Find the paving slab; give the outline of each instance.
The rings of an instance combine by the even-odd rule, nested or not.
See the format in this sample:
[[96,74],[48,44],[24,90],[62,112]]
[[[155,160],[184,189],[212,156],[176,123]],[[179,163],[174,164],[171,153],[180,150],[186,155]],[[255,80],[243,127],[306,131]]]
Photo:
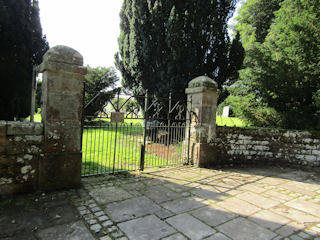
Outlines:
[[275,213],[268,210],[263,210],[249,217],[248,219],[256,223],[261,226],[271,230],[274,230],[290,222],[291,220],[280,215]]
[[170,188],[169,189],[178,193],[180,193],[188,191],[191,189],[193,189],[187,186],[184,185],[189,183],[187,181],[185,184],[169,183],[162,185],[166,187],[166,188]]
[[300,199],[296,199],[289,202],[285,203],[285,205],[302,211],[316,216],[320,216],[320,205],[318,204],[307,201]]
[[229,210],[237,214],[243,215],[244,216],[248,216],[261,210],[261,209],[245,201],[239,199],[235,197],[233,197],[223,201],[216,204],[221,207]]
[[[132,172],[126,175],[92,177],[83,179],[83,187],[76,190],[21,195],[4,200],[0,197],[0,240],[69,239],[80,239],[78,235],[84,239],[111,239],[115,238],[120,240],[143,239],[179,240],[190,239],[192,228],[209,229],[214,232],[201,238],[205,240],[256,239],[269,239],[276,240],[286,238],[291,239],[312,237],[317,238],[320,233],[320,179],[319,175],[290,169],[264,167],[263,169],[230,169],[222,171],[184,167],[163,169],[146,173],[136,173]],[[139,236],[129,237],[116,226],[123,225]],[[104,231],[94,232],[102,228],[111,236],[106,238]],[[153,234],[157,230],[160,225],[160,233]],[[176,226],[166,221],[172,220]],[[141,234],[136,233],[137,226]],[[70,223],[77,224],[73,228]],[[169,227],[173,231],[165,231]],[[81,232],[73,236],[73,232]],[[203,237],[196,235],[195,239]],[[215,200],[222,195],[221,199]]]
[[72,222],[74,222],[78,220],[78,218],[77,214],[74,209],[70,204],[64,204],[64,205],[53,207],[49,209],[46,210],[50,223],[55,225],[67,223]]
[[18,234],[23,231],[30,232],[35,229],[40,229],[45,228],[50,226],[50,221],[46,214],[40,209],[39,210],[31,209],[15,208],[17,209],[0,209],[0,238],[11,236]]
[[8,237],[2,238],[0,238],[0,240],[23,240],[21,239],[26,240],[36,240],[36,239],[32,233],[33,232],[24,232],[20,233],[16,235]]
[[262,194],[266,197],[271,196],[279,201],[288,201],[293,199],[294,197],[281,193],[278,191],[274,189],[270,190],[269,190]]
[[194,209],[199,208],[205,206],[205,204],[196,199],[192,197],[186,197],[188,198],[183,198],[167,202],[162,204],[162,208],[163,207],[175,213],[181,213],[193,210]]
[[136,198],[130,199],[124,201],[108,204],[105,209],[106,213],[110,216],[113,221],[117,222],[121,222],[144,216],[150,214],[152,214],[160,210],[161,210],[161,208],[149,199],[145,197],[140,197]]
[[101,188],[94,189],[90,191],[89,192],[89,193],[98,203],[103,205],[109,203],[113,202],[118,201],[124,200],[132,197],[133,196],[126,191],[119,187],[103,187]]
[[77,221],[77,222],[67,224],[59,225],[42,230],[37,233],[38,237],[42,240],[66,240],[64,239],[73,240],[93,240],[95,239],[86,227],[81,221]]
[[121,185],[121,187],[128,191],[135,190],[143,190],[147,187],[146,186],[143,182],[133,182],[135,183],[130,183]]
[[214,234],[214,235],[210,237],[205,239],[206,240],[231,240],[230,238],[225,235],[221,233],[218,233]]
[[286,225],[283,226],[275,231],[275,232],[283,237],[287,237],[291,235],[296,232],[297,232],[297,229],[294,228],[290,226]]
[[229,195],[215,189],[211,188],[204,189],[198,188],[200,189],[196,189],[192,191],[191,192],[191,193],[202,198],[214,201],[220,201],[225,199],[230,196]]
[[238,215],[235,214],[215,205],[212,206],[204,207],[190,212],[190,214],[204,222],[210,226],[214,227],[221,224],[226,222],[238,216]]
[[290,181],[284,184],[278,186],[282,186],[280,187],[287,189],[291,191],[299,193],[305,195],[312,196],[312,197],[317,195],[315,191],[319,189],[319,186],[318,186],[311,184],[303,183],[295,181]]
[[306,232],[310,231],[305,229],[305,225],[300,223],[295,222],[291,222],[283,226],[275,231],[276,233],[282,235],[280,236],[286,237],[293,234],[294,233],[302,231],[305,232]]
[[165,219],[173,216],[176,215],[170,211],[166,209],[162,209],[154,213],[155,215],[161,219]]
[[157,203],[160,203],[176,199],[180,197],[181,197],[181,195],[177,193],[170,190],[169,189],[159,185],[160,186],[153,186],[147,189],[143,194],[152,200]]
[[285,179],[270,177],[265,177],[263,178],[257,182],[264,183],[275,186],[278,185],[286,183],[289,180]]
[[188,240],[187,238],[180,233],[175,233],[177,234],[174,234],[168,237],[161,239],[164,240]]
[[118,227],[127,235],[129,239],[140,240],[157,240],[168,236],[176,232],[174,229],[164,222],[160,220],[160,219],[153,215],[143,217],[118,224]]
[[224,224],[217,227],[218,230],[232,239],[243,240],[270,240],[277,236],[276,234],[244,218],[240,217],[239,217]]
[[250,184],[247,183],[238,188],[238,190],[244,190],[253,192],[257,193],[261,193],[266,191],[267,190],[261,187],[257,185],[259,184],[248,183]]
[[155,178],[151,178],[142,182],[144,183],[144,184],[148,186],[157,185],[163,184],[164,182],[163,180]]
[[180,175],[175,175],[175,178],[183,180],[200,180],[204,177],[201,177],[201,174],[197,173],[190,172],[187,172],[183,173],[178,174]]
[[203,223],[189,214],[188,213],[184,213],[170,218],[166,220],[166,222],[173,226],[176,229],[181,232],[192,240],[199,240],[209,236],[217,232],[214,229]]
[[284,205],[280,205],[282,206],[276,206],[276,207],[271,209],[272,211],[285,217],[293,220],[299,223],[310,223],[315,222],[313,223],[320,222],[320,216],[317,217],[306,213],[292,208],[288,207]]
[[255,193],[250,192],[246,192],[238,195],[236,197],[248,202],[257,206],[261,208],[268,209],[275,206],[279,204],[280,203],[276,201],[269,198],[264,197],[259,195]]

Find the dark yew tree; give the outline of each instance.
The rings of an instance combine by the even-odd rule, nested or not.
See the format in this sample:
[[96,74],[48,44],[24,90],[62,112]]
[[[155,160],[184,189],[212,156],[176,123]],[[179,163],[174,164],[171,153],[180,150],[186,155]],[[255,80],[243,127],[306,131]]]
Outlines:
[[42,35],[42,31],[39,16],[39,9],[37,1],[23,0],[0,0],[0,78],[1,82],[0,95],[0,119],[5,120],[11,120],[15,118],[24,118],[30,114],[31,94],[31,89],[33,66],[41,63],[43,55],[48,48],[48,44],[46,40]]
[[194,78],[202,75],[206,75],[215,80],[221,90],[228,81],[232,82],[237,70],[231,63],[237,60],[229,58],[236,57],[241,63],[243,59],[239,59],[239,55],[230,51],[240,51],[235,47],[231,47],[231,42],[228,35],[228,27],[227,22],[234,12],[236,0],[223,1],[215,0],[209,0],[197,1],[193,0],[177,1],[155,0],[124,0],[120,15],[121,19],[121,32],[118,40],[119,44],[119,52],[115,55],[116,65],[123,77],[122,82],[123,86],[132,90],[134,94],[143,93],[147,88],[150,94],[155,94],[159,96],[167,96],[170,90],[174,96],[184,99],[184,92],[188,82]]

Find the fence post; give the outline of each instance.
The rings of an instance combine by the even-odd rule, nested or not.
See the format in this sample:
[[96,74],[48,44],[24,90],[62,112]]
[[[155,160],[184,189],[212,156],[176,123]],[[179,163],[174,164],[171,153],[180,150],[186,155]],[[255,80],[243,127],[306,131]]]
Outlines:
[[214,154],[212,146],[209,145],[216,137],[216,116],[218,92],[217,86],[218,87],[217,83],[213,80],[205,76],[200,76],[190,81],[186,90],[186,92],[188,99],[192,98],[192,103],[188,101],[188,111],[192,113],[192,118],[189,124],[186,129],[190,127],[190,131],[186,132],[187,139],[190,138],[190,144],[189,159],[193,162],[195,166],[202,167],[209,166],[214,160]]
[[42,91],[42,117],[44,125],[45,142],[44,147],[44,153],[39,163],[39,188],[42,190],[51,190],[76,187],[80,186],[81,180],[81,162],[82,156],[81,152],[83,101],[84,77],[87,71],[83,64],[83,57],[78,52],[71,48],[64,46],[57,46],[48,50],[43,58],[43,62],[40,66],[40,70],[43,74]]

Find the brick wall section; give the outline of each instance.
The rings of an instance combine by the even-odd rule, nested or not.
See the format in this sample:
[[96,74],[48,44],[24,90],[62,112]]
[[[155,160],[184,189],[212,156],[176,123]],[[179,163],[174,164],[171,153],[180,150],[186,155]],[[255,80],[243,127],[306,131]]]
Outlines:
[[217,137],[213,145],[215,149],[216,158],[219,162],[228,164],[235,163],[273,164],[290,165],[290,166],[299,165],[309,166],[311,167],[320,166],[320,132],[297,131],[262,129],[233,128],[227,127],[217,127]]
[[16,122],[12,122],[0,121],[0,195],[13,193],[30,192],[37,189],[39,159],[42,155],[44,138],[43,135],[43,127],[42,123]]

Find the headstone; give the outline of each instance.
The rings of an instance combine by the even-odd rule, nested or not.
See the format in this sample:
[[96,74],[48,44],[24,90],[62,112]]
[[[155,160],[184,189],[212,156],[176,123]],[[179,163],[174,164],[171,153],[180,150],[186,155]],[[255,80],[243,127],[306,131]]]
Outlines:
[[124,123],[124,112],[111,112],[111,122],[115,122],[117,123],[119,122]]
[[227,106],[223,108],[223,112],[222,117],[229,117],[230,109],[230,108],[231,107]]

